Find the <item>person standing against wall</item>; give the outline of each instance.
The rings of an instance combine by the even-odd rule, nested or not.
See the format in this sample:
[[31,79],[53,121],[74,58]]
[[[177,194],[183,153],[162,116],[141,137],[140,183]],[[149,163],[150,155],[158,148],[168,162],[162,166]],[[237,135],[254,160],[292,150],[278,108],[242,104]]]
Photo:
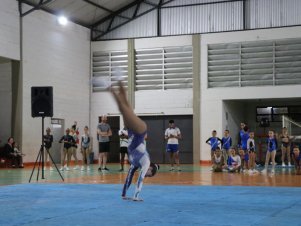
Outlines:
[[121,169],[118,171],[123,172],[124,170],[124,165],[125,157],[126,153],[128,156],[128,132],[125,126],[122,130],[121,128],[118,133],[120,138],[120,161]]
[[81,171],[83,171],[85,170],[85,166],[87,166],[87,171],[89,171],[91,170],[90,165],[90,154],[92,149],[92,145],[91,138],[89,134],[89,130],[88,126],[85,126],[84,129],[84,133],[81,138],[81,146],[82,160],[82,164]]
[[175,126],[174,120],[170,120],[169,123],[169,128],[166,129],[165,134],[165,140],[167,140],[167,144],[166,151],[169,153],[170,157],[170,161],[171,167],[170,171],[174,171],[174,161],[176,164],[179,172],[180,171],[181,171],[180,167],[179,158],[179,139],[181,139],[182,138],[181,133],[179,128]]
[[98,157],[99,162],[99,166],[98,170],[101,171],[107,171],[109,170],[106,166],[108,155],[108,154],[110,150],[110,136],[112,136],[112,133],[110,125],[107,122],[107,116],[105,115],[104,114],[101,118],[101,123],[98,124],[97,129],[97,137],[99,144],[99,159]]
[[281,142],[282,158],[281,156],[282,163],[282,167],[285,167],[285,157],[287,157],[288,165],[290,168],[291,166],[291,138],[288,133],[288,129],[285,127],[283,127],[281,135],[280,136]]
[[[53,141],[53,135],[51,133],[51,129],[48,127],[46,130],[46,135],[44,135],[44,141],[45,151],[44,149],[45,157],[45,162],[44,171],[46,168],[48,160],[49,154],[50,153]],[[53,171],[52,163],[48,163],[50,164],[50,171]]]

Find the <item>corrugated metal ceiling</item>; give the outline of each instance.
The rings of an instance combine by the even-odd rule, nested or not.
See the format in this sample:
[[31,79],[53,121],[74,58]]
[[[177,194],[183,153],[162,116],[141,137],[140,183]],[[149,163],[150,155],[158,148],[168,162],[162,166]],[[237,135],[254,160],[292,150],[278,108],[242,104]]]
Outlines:
[[[89,27],[100,20],[112,14],[131,3],[136,1],[132,0],[54,0],[42,5],[39,9],[58,15],[63,14],[70,20],[86,27]],[[32,6],[37,5],[42,1],[39,0],[22,0],[22,2],[28,4]],[[46,2],[45,0],[41,2]]]
[[23,7],[25,8],[21,15],[25,16],[35,10],[40,9],[56,15],[64,14],[71,21],[91,29],[91,40],[95,41],[99,40],[125,38],[188,34],[252,29],[301,25],[300,11],[301,5],[301,0],[16,0],[20,2],[33,6],[33,10],[25,11],[28,7]]

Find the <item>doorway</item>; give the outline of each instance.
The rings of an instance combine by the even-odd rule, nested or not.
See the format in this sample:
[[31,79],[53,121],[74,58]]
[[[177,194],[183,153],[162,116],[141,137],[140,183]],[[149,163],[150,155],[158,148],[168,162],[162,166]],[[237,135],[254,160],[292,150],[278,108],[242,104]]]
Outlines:
[[61,154],[63,146],[59,141],[64,134],[64,119],[52,118],[51,121],[51,129],[53,137],[52,150],[51,155],[55,163],[58,164],[61,162]]
[[142,116],[141,119],[145,121],[148,127],[147,131],[147,135],[146,146],[151,158],[151,161],[158,163],[165,164],[169,163],[169,156],[166,152],[165,130],[168,128],[168,124],[169,120],[173,119],[175,121],[175,125],[181,130],[182,138],[179,142],[180,158],[180,163],[193,164],[193,126],[192,122],[193,116],[191,115],[170,115],[168,116]]
[[[119,150],[120,146],[119,136],[118,134],[120,127],[120,117],[118,116],[108,116],[107,118],[107,122],[110,126],[112,131],[112,135],[110,138],[110,152],[108,156],[108,163],[119,163],[120,161],[120,154]],[[101,121],[101,116],[99,116],[99,124]]]

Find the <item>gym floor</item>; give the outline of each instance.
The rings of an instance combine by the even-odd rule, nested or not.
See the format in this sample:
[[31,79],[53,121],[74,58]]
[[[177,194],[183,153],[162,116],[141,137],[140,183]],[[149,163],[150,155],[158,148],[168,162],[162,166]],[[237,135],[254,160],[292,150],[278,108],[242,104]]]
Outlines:
[[[91,171],[70,170],[61,172],[65,181],[63,182],[57,171],[45,171],[44,179],[41,178],[41,170],[37,181],[37,170],[36,168],[30,184],[28,181],[32,171],[32,167],[26,167],[22,169],[0,169],[0,209],[0,225],[11,226],[15,225],[32,226],[41,225],[45,226],[60,225],[131,225],[139,226],[156,225],[168,226],[175,225],[241,226],[268,225],[301,225],[299,212],[301,200],[301,176],[293,175],[293,168],[286,168],[276,167],[276,174],[256,175],[232,174],[226,172],[218,173],[211,172],[209,166],[189,165],[182,165],[182,172],[169,172],[169,165],[161,165],[159,174],[152,178],[146,178],[142,191],[140,195],[144,200],[143,202],[126,201],[121,199],[121,191],[127,172],[120,172],[118,163],[108,165],[110,172],[103,173],[97,171],[97,165],[93,165]],[[128,192],[129,198],[133,193],[135,186],[131,186]]]
[[[144,183],[147,184],[172,185],[214,185],[237,186],[276,186],[301,187],[301,176],[294,175],[294,169],[291,167],[281,168],[283,167],[276,167],[276,172],[274,175],[270,174],[262,175],[263,174],[248,175],[240,173],[229,173],[225,172],[219,173],[214,173],[211,171],[209,166],[203,166],[187,164],[181,166],[181,172],[176,171],[172,172],[169,171],[169,165],[160,165],[160,171],[154,178],[146,178]],[[71,171],[60,171],[65,180],[63,182],[59,174],[56,170],[50,172],[48,167],[44,172],[44,179],[42,179],[41,170],[37,182],[37,176],[38,168],[36,167],[31,181],[32,183],[69,183],[92,184],[123,184],[126,177],[128,166],[126,167],[124,172],[119,172],[119,164],[109,164],[108,167],[111,171],[103,173],[97,170],[97,164],[93,164],[90,171],[73,170],[71,166]],[[7,185],[28,183],[33,167],[28,167],[28,166],[22,169],[6,168],[0,168],[0,185]]]

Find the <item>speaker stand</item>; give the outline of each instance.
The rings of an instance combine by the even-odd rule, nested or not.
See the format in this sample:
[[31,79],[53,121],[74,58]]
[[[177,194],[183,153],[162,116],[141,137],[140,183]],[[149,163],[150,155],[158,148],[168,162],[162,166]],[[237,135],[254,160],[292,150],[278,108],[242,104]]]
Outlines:
[[[42,116],[42,141],[40,149],[38,154],[33,168],[31,174],[29,181],[30,184],[32,177],[35,170],[36,165],[38,164],[38,169],[36,181],[38,181],[39,177],[40,169],[41,166],[42,168],[42,179],[45,179],[44,170],[44,147],[44,118],[46,117]],[[49,151],[46,149],[47,152],[52,162],[60,176],[62,180],[63,182],[64,180],[64,179],[58,168],[53,159]]]

